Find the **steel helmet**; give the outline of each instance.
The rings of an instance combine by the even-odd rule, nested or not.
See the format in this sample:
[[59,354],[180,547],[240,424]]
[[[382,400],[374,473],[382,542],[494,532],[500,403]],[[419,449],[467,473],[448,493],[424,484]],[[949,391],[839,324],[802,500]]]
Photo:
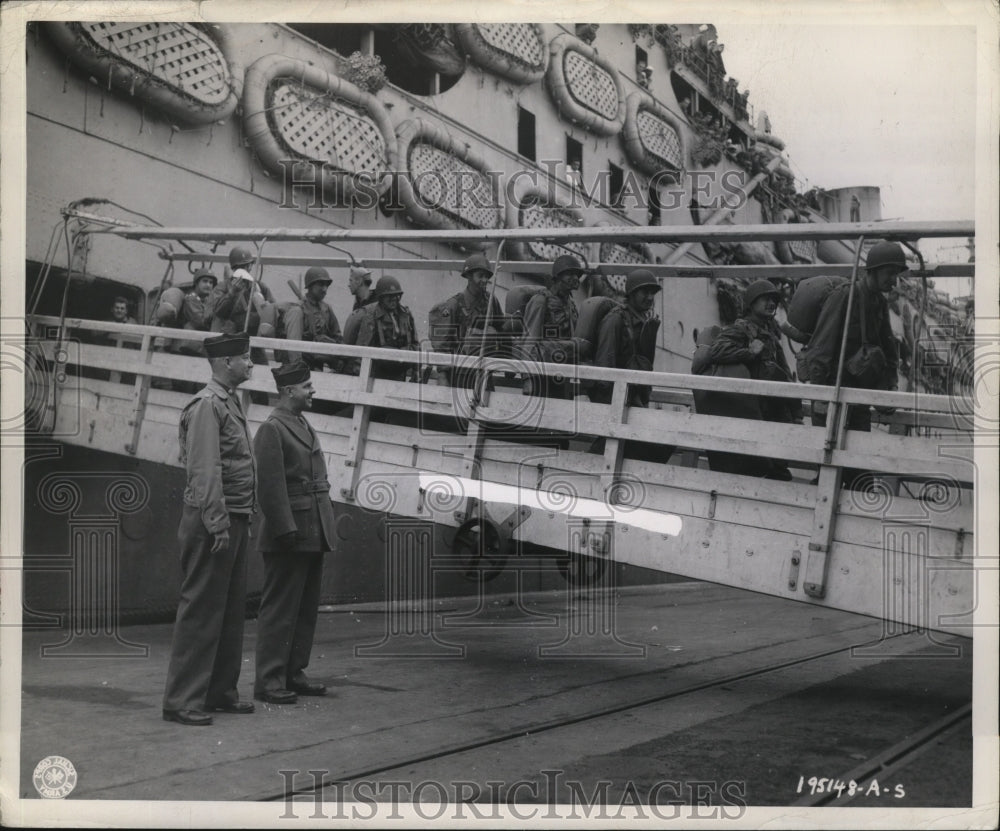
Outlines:
[[768,280],[764,279],[759,279],[746,288],[744,295],[744,304],[746,309],[750,308],[756,300],[763,296],[770,295],[774,295],[776,299],[780,299],[782,295],[781,290]]
[[655,277],[649,270],[643,269],[637,269],[628,274],[626,280],[625,293],[627,297],[640,288],[648,287],[653,289],[658,292],[661,288]]
[[315,266],[310,268],[305,272],[304,279],[304,284],[306,288],[317,282],[333,283],[326,269],[322,267]]
[[564,273],[572,271],[582,275],[585,270],[583,266],[575,256],[566,254],[560,256],[554,261],[551,273],[552,278],[556,279]]
[[394,277],[386,274],[377,281],[374,291],[376,298],[380,298],[391,295],[401,295],[403,291],[398,280]]
[[229,264],[232,269],[243,267],[247,267],[253,264],[255,258],[250,249],[244,246],[234,246],[229,253]]
[[212,281],[213,287],[217,285],[218,281],[217,277],[208,269],[198,269],[193,275],[193,284],[196,285],[202,278],[208,278]]
[[897,266],[901,272],[908,269],[903,249],[898,243],[883,241],[874,245],[868,252],[866,259],[865,268],[869,270],[888,265]]
[[480,270],[486,271],[492,276],[493,272],[488,259],[483,253],[478,252],[469,256],[465,261],[463,269],[461,273],[463,277],[467,276],[471,273]]

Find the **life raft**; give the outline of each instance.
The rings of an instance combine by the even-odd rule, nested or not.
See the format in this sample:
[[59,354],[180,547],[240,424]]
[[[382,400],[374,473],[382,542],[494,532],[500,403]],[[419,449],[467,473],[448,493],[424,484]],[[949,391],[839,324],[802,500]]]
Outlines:
[[565,32],[550,42],[550,59],[546,77],[547,86],[562,116],[572,123],[598,135],[613,135],[619,133],[625,120],[626,105],[619,73],[612,63],[598,54],[596,50]]
[[628,96],[626,104],[626,116],[621,135],[623,145],[629,158],[638,169],[650,176],[658,177],[673,174],[678,177],[687,164],[688,150],[680,119],[668,111],[648,93],[637,90]]
[[538,24],[510,23],[455,23],[456,37],[460,45],[476,64],[493,73],[520,84],[536,83],[545,75],[549,57],[542,26]]
[[231,30],[227,25],[174,22],[109,21],[48,22],[44,25],[55,45],[85,74],[120,94],[136,98],[174,120],[187,124],[209,124],[226,119],[233,113],[240,99],[244,73],[231,42]]
[[439,125],[417,117],[403,123],[396,130],[399,157],[407,174],[399,178],[399,198],[408,216],[419,225],[441,230],[492,229],[503,227],[505,214],[501,190],[489,175],[487,162],[467,144],[452,137]]
[[348,81],[318,67],[284,55],[270,54],[259,59],[247,69],[244,94],[244,129],[263,165],[283,177],[293,173],[295,181],[308,180],[308,175],[295,173],[288,161],[297,161],[312,168],[324,192],[342,201],[355,199],[361,207],[376,208],[378,198],[391,184],[391,177],[382,177],[381,172],[397,170],[397,141],[388,113],[379,100]]

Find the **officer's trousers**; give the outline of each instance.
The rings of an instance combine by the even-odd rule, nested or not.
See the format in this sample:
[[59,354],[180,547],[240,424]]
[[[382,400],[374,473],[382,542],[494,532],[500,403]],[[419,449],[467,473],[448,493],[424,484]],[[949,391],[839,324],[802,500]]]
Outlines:
[[212,554],[213,537],[202,523],[200,508],[184,505],[178,535],[181,546],[180,562],[182,581],[163,705],[164,710],[202,710],[239,700],[237,686],[241,669],[244,622],[246,611],[247,551],[249,516],[230,512],[229,545],[226,550]]
[[318,615],[324,554],[317,552],[277,551],[263,553],[265,571],[258,625],[256,660],[255,694],[288,688],[288,683],[302,680],[309,663]]

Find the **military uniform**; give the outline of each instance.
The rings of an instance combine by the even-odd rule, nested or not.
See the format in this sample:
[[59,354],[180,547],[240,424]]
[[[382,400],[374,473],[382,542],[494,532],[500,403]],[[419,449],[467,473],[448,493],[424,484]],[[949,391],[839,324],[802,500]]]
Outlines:
[[[339,323],[330,305],[323,301],[315,301],[307,295],[300,303],[289,306],[284,319],[285,337],[290,340],[297,340],[328,343],[342,343],[343,339]],[[312,369],[322,369],[326,364],[336,371],[341,366],[341,359],[336,356],[293,352],[289,352],[287,360],[293,360],[301,357]]]
[[534,343],[544,340],[561,339],[571,339],[574,334],[579,314],[575,303],[570,296],[564,300],[545,288],[530,298],[524,310],[524,333],[526,341]]
[[[182,411],[179,428],[180,455],[187,474],[178,536],[181,547],[182,582],[163,706],[165,711],[204,710],[238,702],[237,685],[242,664],[242,644],[246,594],[246,555],[250,516],[256,505],[256,469],[245,415],[236,391],[212,379]],[[229,529],[228,549],[212,554],[213,534]]]
[[[574,335],[579,314],[575,303],[570,296],[564,300],[548,289],[544,289],[531,297],[524,310],[524,334],[522,344],[523,354],[526,358],[543,362],[576,362]],[[526,394],[538,394],[542,388],[546,396],[564,398],[569,397],[567,382],[559,382],[550,376],[545,378],[529,376],[525,381],[524,390]]]
[[209,302],[211,295],[204,299],[195,291],[190,291],[185,295],[180,314],[180,318],[185,329],[200,331],[209,331],[211,326],[212,310]]
[[[710,364],[744,364],[752,379],[787,382],[792,380],[792,375],[781,345],[781,331],[773,319],[762,325],[749,318],[740,318],[732,325],[722,329],[710,348],[708,358]],[[762,396],[758,399],[762,418],[769,421],[790,422],[800,421],[802,416],[800,403],[791,399]],[[754,340],[759,340],[763,345],[762,351],[755,356],[749,346]]]
[[[471,329],[472,322],[485,321],[489,309],[490,325],[494,332],[499,332],[503,324],[502,310],[495,297],[490,305],[488,294],[475,295],[467,289],[432,308],[429,314],[431,342],[435,351],[467,355],[479,355],[483,332],[481,328]],[[486,337],[486,354],[496,353],[497,348],[496,337]],[[461,387],[471,382],[471,373],[462,371],[463,378],[457,380]],[[450,382],[453,377],[448,368],[442,370]]]
[[[259,428],[253,442],[260,478],[269,485],[261,491],[260,502],[263,518],[259,545],[264,561],[265,573],[258,627],[255,692],[258,696],[269,691],[294,688],[305,682],[304,671],[308,665],[316,626],[324,552],[334,549],[335,526],[325,459],[316,433],[303,417],[279,405]],[[293,542],[285,535],[296,532]]]
[[488,303],[490,299],[487,293],[475,296],[468,289],[455,295],[432,308],[429,318],[434,322],[429,333],[435,351],[457,354],[478,354],[479,344],[477,338],[474,343],[469,337],[471,323],[479,318],[485,321],[489,307],[490,324],[496,331],[501,328],[503,320],[501,308],[495,297]]
[[[375,302],[365,307],[359,329],[356,343],[360,346],[374,346],[393,349],[414,350],[418,349],[414,319],[408,308],[400,303],[395,313],[391,313]],[[385,362],[376,362],[373,368],[373,377],[395,380],[404,380],[408,370],[405,364]]]
[[[227,278],[215,287],[209,299],[212,314],[211,331],[231,334],[244,331],[244,323],[246,319],[249,294],[246,288],[249,284],[242,280]],[[246,331],[252,335],[256,334],[260,321],[258,311],[251,306]],[[274,303],[272,291],[263,283],[256,283],[266,301]]]
[[[594,360],[594,366],[611,368],[652,370],[652,364],[640,348],[644,328],[653,323],[626,304],[618,304],[608,311],[600,324]],[[648,407],[651,390],[648,386],[629,385],[629,406]],[[589,394],[592,401],[610,404],[612,385],[605,382],[595,382]]]
[[[211,331],[230,334],[244,331],[244,322],[248,321],[245,331],[251,335],[256,335],[260,324],[260,317],[256,308],[251,303],[248,320],[247,311],[249,296],[245,281],[230,278],[224,280],[214,288],[209,300],[212,315],[210,325]],[[267,303],[274,303],[273,292],[263,283],[255,283]],[[252,350],[252,356],[255,363],[267,364],[267,356],[263,349],[256,347]]]
[[[185,294],[178,317],[178,321],[184,329],[196,331],[210,331],[212,318],[211,293],[204,299],[199,296],[197,292],[192,290]],[[168,341],[168,349],[182,354],[204,356],[204,350],[200,343],[192,341],[178,341]]]
[[[593,365],[606,368],[652,370],[652,363],[649,356],[655,348],[655,334],[659,326],[659,320],[639,313],[626,304],[618,304],[609,310],[600,323]],[[628,457],[667,464],[674,451],[675,447],[656,443],[631,440],[625,442],[623,453]],[[649,404],[651,391],[650,386],[630,384],[627,393],[629,406],[646,408]],[[613,385],[606,382],[594,382],[588,393],[590,400],[596,403],[611,403]],[[603,440],[595,445],[603,452]]]
[[[745,316],[721,330],[708,350],[707,365],[729,366],[736,365],[743,366],[750,379],[787,382],[793,379],[781,345],[781,332],[776,322],[772,319],[763,324]],[[757,418],[767,421],[786,423],[800,423],[802,416],[801,401],[770,396],[741,396],[729,396],[736,399],[736,406],[719,414],[747,418]],[[710,451],[707,456],[712,470],[787,480],[792,478],[785,461],[747,455]],[[754,355],[749,346],[756,339],[764,345],[760,353]]]
[[[844,351],[845,364],[841,380],[844,387],[896,390],[899,357],[896,339],[891,328],[888,304],[881,292],[872,291],[862,281],[857,287],[847,331],[846,347]],[[811,383],[832,386],[836,384],[837,369],[849,295],[849,284],[845,283],[832,291],[824,303],[808,346],[806,362]],[[875,384],[867,383],[851,375],[846,366],[847,361],[862,347],[861,308],[863,304],[865,311],[865,326],[869,344],[881,347],[887,360],[883,377]],[[858,430],[871,431],[870,407],[864,406],[849,406],[848,411],[848,428]],[[817,418],[817,423],[824,423],[825,419]]]

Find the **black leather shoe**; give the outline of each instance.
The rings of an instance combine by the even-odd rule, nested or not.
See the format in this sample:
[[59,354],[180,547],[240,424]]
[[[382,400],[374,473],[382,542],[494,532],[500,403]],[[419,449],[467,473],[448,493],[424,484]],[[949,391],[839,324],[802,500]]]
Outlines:
[[212,724],[213,720],[212,716],[204,712],[197,710],[169,710],[163,709],[162,716],[164,721],[170,721],[189,726],[207,726]]
[[256,693],[254,697],[258,700],[274,704],[284,705],[285,704],[294,704],[297,700],[297,696],[295,692],[285,689],[276,689]]
[[229,713],[234,714],[250,714],[255,711],[255,707],[252,702],[244,701],[237,701],[233,702],[227,702],[209,707],[212,711]]
[[328,693],[326,686],[317,682],[304,681],[300,682],[291,682],[287,685],[289,689],[300,695],[307,696],[324,696]]

